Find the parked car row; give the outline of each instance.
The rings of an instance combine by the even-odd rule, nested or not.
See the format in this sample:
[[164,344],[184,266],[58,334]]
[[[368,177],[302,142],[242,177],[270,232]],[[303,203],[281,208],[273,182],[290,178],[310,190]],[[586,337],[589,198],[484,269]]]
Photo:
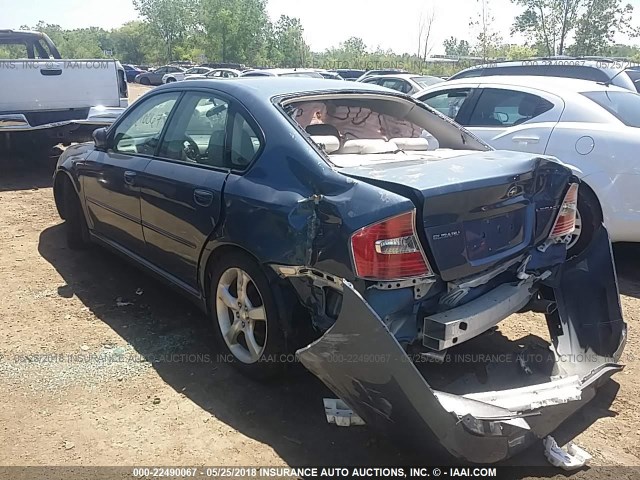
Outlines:
[[399,69],[373,70],[368,71],[343,69],[337,70],[330,70],[314,68],[256,68],[252,69],[214,68],[203,66],[195,66],[188,69],[175,65],[167,65],[151,71],[142,71],[132,65],[126,65],[127,80],[147,85],[157,86],[162,84],[191,79],[254,77],[260,76],[283,77],[303,77],[353,81],[378,84],[408,94],[412,94],[432,84],[443,81],[442,78],[430,76],[415,75]]

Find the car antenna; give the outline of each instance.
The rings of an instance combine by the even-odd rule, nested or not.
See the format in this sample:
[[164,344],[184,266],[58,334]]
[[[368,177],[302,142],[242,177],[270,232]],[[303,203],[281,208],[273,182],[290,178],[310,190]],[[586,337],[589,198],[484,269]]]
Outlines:
[[626,72],[626,69],[621,69],[621,70],[607,81],[605,82],[597,82],[597,83],[608,87],[612,85],[613,80],[618,76],[624,72]]

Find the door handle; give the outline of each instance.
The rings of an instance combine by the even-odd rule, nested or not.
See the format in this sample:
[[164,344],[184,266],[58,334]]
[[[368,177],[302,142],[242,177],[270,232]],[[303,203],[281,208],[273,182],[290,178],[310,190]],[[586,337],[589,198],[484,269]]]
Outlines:
[[57,76],[62,75],[62,69],[50,68],[52,69],[40,69],[40,71],[41,75],[46,76]]
[[211,205],[213,201],[213,192],[207,190],[199,189],[195,189],[194,192],[193,197],[196,204],[205,207],[207,207]]
[[126,184],[130,186],[134,186],[135,184],[136,172],[130,171],[125,171],[124,174],[124,180]]
[[540,142],[540,137],[536,136],[515,136],[511,138],[514,143],[536,144]]

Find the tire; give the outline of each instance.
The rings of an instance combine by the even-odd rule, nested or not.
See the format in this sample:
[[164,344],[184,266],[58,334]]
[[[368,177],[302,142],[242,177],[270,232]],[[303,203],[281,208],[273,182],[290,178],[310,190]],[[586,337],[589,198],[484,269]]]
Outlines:
[[140,79],[140,83],[143,85],[148,86],[151,84],[149,79],[145,77],[144,77]]
[[63,192],[65,219],[66,235],[67,244],[70,249],[77,250],[86,249],[90,244],[90,239],[89,232],[85,217],[78,196],[69,179],[63,180]]
[[[215,334],[220,350],[224,352],[228,361],[243,374],[257,380],[264,381],[279,376],[284,370],[285,364],[281,356],[285,351],[285,339],[281,328],[278,308],[268,279],[261,267],[247,255],[239,252],[233,252],[220,257],[210,267],[210,276],[209,305]],[[245,290],[247,295],[237,294]]]
[[573,237],[568,247],[568,257],[571,258],[580,254],[588,247],[597,231],[602,225],[603,219],[600,205],[598,200],[594,193],[588,188],[583,185],[578,189],[578,206],[576,222],[576,230],[578,233],[578,238]]
[[174,78],[170,78],[168,79],[167,79],[166,83],[172,83],[176,82],[176,79]]

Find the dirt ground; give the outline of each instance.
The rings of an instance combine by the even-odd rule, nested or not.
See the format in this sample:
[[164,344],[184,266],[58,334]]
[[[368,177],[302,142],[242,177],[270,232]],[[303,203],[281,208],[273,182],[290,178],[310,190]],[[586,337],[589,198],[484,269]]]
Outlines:
[[[334,465],[390,465],[416,463],[440,463],[441,459],[421,456],[374,434],[365,427],[339,428],[326,423],[321,398],[331,395],[321,382],[304,370],[296,371],[282,383],[266,386],[241,377],[228,365],[216,362],[208,320],[182,298],[116,256],[98,247],[79,253],[67,249],[62,225],[54,206],[51,185],[51,169],[26,167],[5,162],[0,177],[0,387],[3,391],[0,412],[0,465]],[[573,439],[594,456],[593,465],[640,466],[640,420],[640,346],[636,333],[640,324],[640,245],[619,245],[615,250],[624,312],[630,334],[623,362],[628,366],[603,387],[591,403],[567,421],[555,435],[560,444]],[[544,318],[538,314],[513,315],[500,329],[511,338],[525,337],[531,333],[544,337]],[[516,465],[546,465],[539,443],[509,462]],[[138,96],[140,87],[131,90]]]

